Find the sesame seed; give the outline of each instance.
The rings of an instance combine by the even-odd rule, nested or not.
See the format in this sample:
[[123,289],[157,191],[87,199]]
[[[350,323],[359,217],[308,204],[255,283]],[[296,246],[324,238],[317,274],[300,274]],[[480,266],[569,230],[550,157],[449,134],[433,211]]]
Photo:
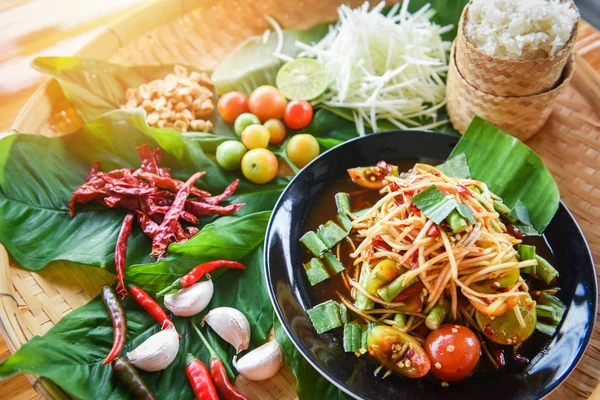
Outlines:
[[455,349],[456,348],[452,345],[448,345],[446,349],[449,352],[453,352]]
[[436,369],[441,369],[442,367],[442,365],[438,362],[437,361],[434,365]]
[[403,368],[404,366],[404,362],[401,361],[396,364],[399,368]]
[[443,387],[447,387],[449,386],[448,382],[445,382],[445,381],[441,383],[442,388]]
[[452,328],[452,333],[458,333],[458,329],[456,328]]
[[408,358],[407,361],[406,359],[404,363],[406,367],[406,368],[410,368],[411,366],[411,362]]
[[508,338],[510,339],[507,339],[507,344],[510,345],[512,344],[512,339]]

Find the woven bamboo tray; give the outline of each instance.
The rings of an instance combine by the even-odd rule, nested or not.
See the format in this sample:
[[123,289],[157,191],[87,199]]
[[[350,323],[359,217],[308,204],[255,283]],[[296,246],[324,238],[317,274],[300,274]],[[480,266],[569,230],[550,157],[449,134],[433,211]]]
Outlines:
[[[79,56],[103,59],[124,64],[184,63],[210,70],[245,38],[261,33],[268,27],[263,15],[273,15],[284,27],[305,28],[319,22],[335,19],[337,7],[342,1],[324,0],[300,0],[292,1],[270,0],[155,0],[110,25],[91,43],[79,52]],[[571,84],[559,98],[549,120],[536,137],[528,142],[541,156],[559,184],[563,200],[575,214],[590,244],[596,260],[600,260],[600,112],[600,79],[591,66],[577,56],[577,69]],[[89,267],[65,268],[59,261],[38,272],[26,271],[8,257],[0,244],[0,291],[15,296],[0,296],[0,332],[12,353],[35,335],[44,334],[66,314],[95,297],[104,283],[113,281],[114,277],[101,269]],[[12,127],[16,130],[53,136],[73,132],[81,123],[56,81],[50,79],[43,84],[24,107]],[[567,399],[588,398],[600,382],[600,325],[597,324],[587,353],[567,381],[550,395],[550,399]],[[296,399],[295,380],[289,368],[285,367],[271,380],[253,383],[239,378],[235,384],[252,399]],[[50,381],[27,376],[42,396],[51,399],[67,398],[66,394]],[[357,6],[362,1],[343,1]]]

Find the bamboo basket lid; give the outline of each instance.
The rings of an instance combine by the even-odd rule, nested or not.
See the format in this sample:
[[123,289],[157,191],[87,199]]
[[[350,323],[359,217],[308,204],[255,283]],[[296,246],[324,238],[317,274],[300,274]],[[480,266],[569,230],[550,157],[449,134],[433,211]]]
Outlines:
[[[316,23],[336,19],[337,0],[302,0],[292,1],[264,0],[259,2],[248,0],[154,0],[107,27],[77,55],[108,60],[112,62],[131,65],[136,64],[183,63],[210,70],[242,41],[248,37],[262,33],[268,27],[263,15],[269,15],[277,19],[285,28],[306,28]],[[563,200],[575,214],[589,242],[596,260],[600,260],[600,112],[600,79],[591,66],[577,55],[576,71],[570,84],[559,97],[553,108],[551,116],[538,135],[527,143],[541,156],[559,184]],[[12,353],[35,335],[45,334],[63,316],[95,297],[104,283],[113,281],[115,277],[102,269],[84,266],[68,269],[59,261],[38,272],[29,271],[15,264],[0,245],[0,291],[9,295],[0,295],[0,332]],[[22,109],[13,126],[16,130],[53,136],[75,131],[81,122],[55,80],[49,78]],[[554,399],[586,399],[598,385],[600,378],[600,329],[597,325],[585,356],[567,380],[547,398]],[[290,368],[284,367],[279,374],[267,381],[250,382],[238,377],[236,385],[252,399],[296,399],[295,380]],[[43,397],[50,399],[68,398],[64,392],[50,381],[27,376]],[[362,2],[353,0],[345,2],[355,6]]]

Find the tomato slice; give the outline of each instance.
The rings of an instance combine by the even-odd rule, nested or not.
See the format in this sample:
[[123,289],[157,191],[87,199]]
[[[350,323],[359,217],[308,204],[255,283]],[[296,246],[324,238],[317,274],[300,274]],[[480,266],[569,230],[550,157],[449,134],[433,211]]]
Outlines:
[[411,336],[395,328],[384,325],[378,325],[371,330],[367,339],[368,353],[384,366],[396,373],[411,378],[419,378],[424,376],[430,371],[431,365],[429,358],[419,343]]
[[518,304],[518,308],[525,323],[525,326],[521,326],[514,310],[510,309],[502,315],[491,318],[487,315],[479,311],[476,312],[475,319],[480,329],[487,338],[496,343],[503,345],[514,345],[520,343],[529,337],[534,332],[537,320],[535,308],[536,304],[529,295],[522,296]]
[[360,167],[349,169],[347,171],[352,181],[361,186],[370,189],[376,190],[381,189],[384,185],[384,178],[389,175],[398,176],[398,167],[384,162],[380,162],[376,166]]

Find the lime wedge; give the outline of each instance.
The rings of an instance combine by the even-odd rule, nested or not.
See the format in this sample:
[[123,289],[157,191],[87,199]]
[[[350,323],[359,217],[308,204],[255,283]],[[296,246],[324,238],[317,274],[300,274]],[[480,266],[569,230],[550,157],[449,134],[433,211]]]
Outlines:
[[301,58],[288,62],[281,67],[276,78],[276,84],[278,88],[288,99],[295,100],[311,100],[315,99],[325,92],[329,83],[329,79],[324,66],[317,60],[306,58]]

